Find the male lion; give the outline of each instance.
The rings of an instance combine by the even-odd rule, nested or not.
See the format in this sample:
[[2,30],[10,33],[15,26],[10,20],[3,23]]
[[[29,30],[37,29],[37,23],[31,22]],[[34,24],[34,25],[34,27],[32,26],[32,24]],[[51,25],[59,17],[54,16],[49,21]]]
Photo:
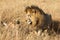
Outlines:
[[[45,30],[47,27],[48,29],[51,24],[51,16],[48,15],[43,12],[42,9],[39,8],[35,6],[34,6],[29,7],[28,5],[28,8],[27,6],[25,10],[26,14],[26,20],[29,26],[30,26],[34,29],[36,26],[36,29],[41,29]],[[49,26],[48,27],[48,25],[49,25]]]
[[32,6],[31,7],[27,6],[29,7],[26,7],[25,11],[26,13],[26,17],[27,15],[26,20],[28,24],[29,25],[34,28],[35,27],[39,28],[44,25],[44,23],[45,19],[44,21],[45,18],[43,14],[44,13],[39,12],[41,11],[37,9]]

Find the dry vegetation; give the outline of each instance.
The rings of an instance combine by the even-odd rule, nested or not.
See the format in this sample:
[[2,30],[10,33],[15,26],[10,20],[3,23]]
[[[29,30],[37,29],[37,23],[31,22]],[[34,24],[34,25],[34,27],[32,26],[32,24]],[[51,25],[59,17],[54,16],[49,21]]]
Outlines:
[[[0,40],[60,40],[60,21],[59,23],[60,19],[60,8],[59,4],[60,6],[60,1],[58,0],[0,0]],[[26,15],[24,11],[27,6],[32,6],[30,5],[34,5],[40,8],[45,12],[43,13],[51,14],[51,15],[52,22],[51,27],[47,26],[50,27],[42,32],[41,33],[42,29],[41,31],[40,29],[36,31],[37,30],[32,30],[31,32],[31,30],[28,25],[27,25],[25,21],[26,17],[25,15]],[[33,28],[32,27],[32,29],[33,29]],[[48,30],[50,31],[47,31]]]

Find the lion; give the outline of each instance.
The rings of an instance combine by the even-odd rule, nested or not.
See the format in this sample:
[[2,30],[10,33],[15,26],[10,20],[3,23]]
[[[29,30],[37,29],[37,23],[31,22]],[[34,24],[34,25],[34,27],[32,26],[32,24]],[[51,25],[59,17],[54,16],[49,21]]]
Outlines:
[[35,27],[39,28],[39,27],[43,26],[45,17],[44,17],[43,13],[42,13],[37,9],[36,9],[31,6],[32,7],[26,7],[25,11],[26,13],[26,18],[27,24],[34,28]]
[[[46,14],[42,11],[42,9],[39,9],[38,7],[32,6],[31,7],[28,6],[28,7],[26,7],[25,12],[26,12],[26,21],[28,25],[32,27],[32,29],[35,28],[37,30],[41,29],[44,30],[48,28],[48,29],[51,28],[49,26],[51,26],[51,19],[50,16]],[[50,25],[48,26],[48,25]]]

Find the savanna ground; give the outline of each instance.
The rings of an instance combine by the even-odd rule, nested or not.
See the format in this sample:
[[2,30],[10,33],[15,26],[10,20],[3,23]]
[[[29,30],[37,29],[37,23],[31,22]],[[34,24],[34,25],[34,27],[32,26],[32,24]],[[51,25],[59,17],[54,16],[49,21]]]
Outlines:
[[[22,22],[25,20],[25,12],[24,14],[25,7],[33,5],[37,6],[42,9],[45,13],[50,14],[51,14],[53,20],[55,20],[60,21],[60,0],[0,0],[0,40],[60,40],[60,34],[52,33],[52,35],[47,35],[49,34],[45,32],[44,31],[42,35],[39,35],[40,30],[38,33],[35,31],[29,33],[28,27],[27,27],[26,23]],[[57,26],[59,26],[57,24],[59,23],[54,24]],[[54,27],[56,26],[52,26]],[[2,21],[2,22],[1,23],[1,21]],[[3,24],[3,22],[4,22],[4,23]],[[56,28],[54,28],[54,29],[55,29]]]

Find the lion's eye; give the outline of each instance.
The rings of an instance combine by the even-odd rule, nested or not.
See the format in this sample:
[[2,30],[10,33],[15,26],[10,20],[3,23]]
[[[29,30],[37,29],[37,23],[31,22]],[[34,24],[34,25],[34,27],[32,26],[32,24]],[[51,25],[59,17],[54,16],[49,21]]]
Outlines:
[[36,10],[32,9],[32,13],[36,13]]
[[32,12],[33,13],[35,13],[34,9]]
[[29,14],[28,17],[31,17]]

